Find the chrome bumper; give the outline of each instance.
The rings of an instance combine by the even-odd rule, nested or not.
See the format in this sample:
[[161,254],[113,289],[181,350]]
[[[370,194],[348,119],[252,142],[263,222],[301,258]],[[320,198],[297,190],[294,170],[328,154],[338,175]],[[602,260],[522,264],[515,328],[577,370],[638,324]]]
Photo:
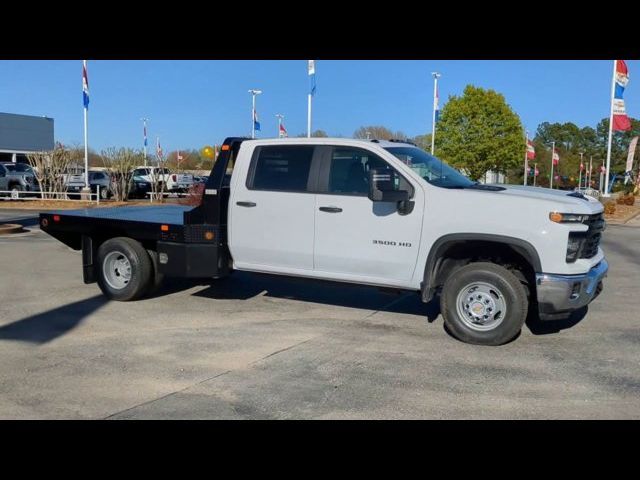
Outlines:
[[604,258],[600,263],[591,269],[586,275],[560,275],[536,274],[536,280],[538,307],[541,320],[552,320],[566,318],[574,311],[588,305],[602,290],[601,282],[607,276],[609,265]]

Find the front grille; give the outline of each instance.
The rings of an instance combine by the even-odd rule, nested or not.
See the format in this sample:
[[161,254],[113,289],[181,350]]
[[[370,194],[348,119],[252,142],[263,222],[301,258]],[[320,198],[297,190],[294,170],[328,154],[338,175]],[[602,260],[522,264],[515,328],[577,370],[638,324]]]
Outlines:
[[591,215],[585,223],[590,228],[586,233],[584,242],[580,254],[579,258],[584,259],[589,259],[594,257],[597,255],[602,236],[605,226],[604,214]]

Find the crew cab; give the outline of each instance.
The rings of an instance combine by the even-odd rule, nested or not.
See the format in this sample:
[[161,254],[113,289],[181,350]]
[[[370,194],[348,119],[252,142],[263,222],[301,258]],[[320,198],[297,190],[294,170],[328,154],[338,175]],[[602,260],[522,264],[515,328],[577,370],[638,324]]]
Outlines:
[[545,320],[561,319],[586,306],[599,294],[609,267],[599,243],[605,227],[602,204],[579,194],[536,188],[477,184],[441,161],[409,143],[336,139],[287,139],[255,140],[228,138],[211,173],[199,207],[173,206],[111,208],[41,214],[41,228],[73,249],[82,250],[84,283],[96,282],[109,299],[123,301],[135,300],[151,292],[165,276],[222,279],[235,270],[360,284],[416,292],[425,303],[438,298],[446,327],[460,340],[473,344],[501,345],[517,337],[529,312]]

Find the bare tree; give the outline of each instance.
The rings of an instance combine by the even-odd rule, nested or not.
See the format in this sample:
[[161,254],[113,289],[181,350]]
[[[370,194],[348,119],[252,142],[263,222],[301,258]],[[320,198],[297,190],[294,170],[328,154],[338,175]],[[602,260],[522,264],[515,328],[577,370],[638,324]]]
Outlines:
[[128,148],[123,148],[117,149],[112,147],[101,152],[102,159],[104,167],[107,168],[111,179],[111,188],[116,201],[126,202],[129,195],[134,168],[143,161],[143,156],[142,152]]
[[71,163],[76,160],[76,156],[62,145],[58,145],[54,150],[33,153],[27,155],[27,159],[34,170],[37,181],[40,185],[41,193],[41,198],[54,198],[61,192],[65,191],[65,175]]
[[151,174],[149,175],[151,183],[151,192],[152,200],[155,199],[161,202],[164,200],[164,194],[168,177],[165,173],[166,163],[166,159],[161,151],[156,153],[156,167],[151,167]]

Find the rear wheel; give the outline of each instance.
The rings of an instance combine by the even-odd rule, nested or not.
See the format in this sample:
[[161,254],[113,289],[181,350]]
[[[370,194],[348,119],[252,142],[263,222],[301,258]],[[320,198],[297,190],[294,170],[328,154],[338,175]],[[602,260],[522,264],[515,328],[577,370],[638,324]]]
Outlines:
[[98,250],[98,284],[105,296],[111,300],[120,301],[129,301],[138,299],[146,292],[153,273],[152,263],[148,253],[140,243],[130,238],[121,237],[108,240],[102,244]]
[[504,344],[512,340],[519,334],[526,319],[528,308],[527,291],[518,278],[510,271],[502,266],[490,263],[472,263],[453,273],[445,282],[441,298],[441,309],[447,328],[458,339],[466,343],[495,346]]

